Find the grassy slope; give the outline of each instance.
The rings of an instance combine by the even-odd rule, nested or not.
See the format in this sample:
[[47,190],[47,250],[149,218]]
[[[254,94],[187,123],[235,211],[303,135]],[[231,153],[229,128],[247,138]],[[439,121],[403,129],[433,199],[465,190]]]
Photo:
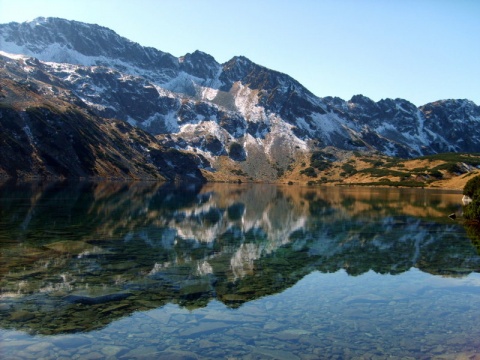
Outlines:
[[[277,179],[273,178],[268,182],[319,185],[354,185],[430,187],[461,190],[469,179],[475,175],[480,174],[480,154],[459,154],[453,153],[432,155],[414,159],[403,159],[393,158],[381,155],[362,154],[334,149],[330,149],[330,153],[334,153],[336,157],[335,161],[312,162],[311,154],[299,154],[286,172]],[[216,163],[217,172],[203,172],[209,181],[242,182],[256,181],[241,170],[241,164],[224,157]],[[328,163],[328,168],[324,169],[326,163]]]
[[399,159],[376,155],[363,155],[345,152],[340,160],[332,163],[329,169],[322,171],[315,169],[316,177],[300,176],[298,168],[291,172],[284,180],[302,183],[348,184],[392,186],[434,187],[460,190],[471,177],[480,173],[480,154],[458,154],[454,153],[440,154],[413,159]]

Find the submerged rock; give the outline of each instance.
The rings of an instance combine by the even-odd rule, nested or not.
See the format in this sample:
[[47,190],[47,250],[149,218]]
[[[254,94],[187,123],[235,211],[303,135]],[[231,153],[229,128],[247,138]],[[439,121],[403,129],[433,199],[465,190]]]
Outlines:
[[10,320],[18,322],[22,322],[30,320],[34,318],[35,318],[35,314],[31,312],[23,310],[19,310],[12,313],[10,317]]
[[92,341],[85,337],[71,336],[63,336],[53,340],[53,344],[58,347],[63,349],[70,348],[78,348],[84,346],[90,345]]
[[119,293],[105,294],[94,296],[96,295],[78,294],[73,294],[65,296],[65,300],[72,303],[79,304],[92,305],[103,304],[112,301],[116,301],[123,300],[127,298],[133,294],[130,293],[123,292]]
[[45,247],[49,249],[63,254],[82,255],[96,254],[102,251],[102,249],[82,241],[64,240],[66,241],[61,241],[45,245]]

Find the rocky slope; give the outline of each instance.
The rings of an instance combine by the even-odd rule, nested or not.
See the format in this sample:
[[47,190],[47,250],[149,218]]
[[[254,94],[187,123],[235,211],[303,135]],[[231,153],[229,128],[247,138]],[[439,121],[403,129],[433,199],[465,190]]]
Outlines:
[[127,179],[138,178],[142,179],[204,181],[203,177],[192,157],[175,150],[162,148],[153,136],[120,120],[107,120],[92,113],[89,108],[84,106],[82,101],[47,74],[39,72],[34,76],[29,75],[37,70],[34,63],[32,67],[25,60],[14,60],[0,56],[0,154],[0,177],[28,178],[37,177],[47,178],[94,177]]
[[376,102],[361,95],[355,96],[349,101],[331,97],[319,98],[289,76],[263,67],[240,55],[221,65],[212,56],[199,51],[177,58],[161,51],[136,44],[101,26],[54,18],[39,18],[27,23],[13,23],[0,25],[0,51],[32,57],[25,60],[30,66],[28,77],[43,81],[48,78],[51,84],[68,90],[97,116],[123,120],[154,135],[165,146],[197,153],[197,162],[211,179],[277,180],[304,161],[316,150],[328,147],[352,151],[378,152],[389,156],[412,157],[441,152],[480,152],[480,107],[467,100],[444,100],[418,107],[402,99],[386,99]]

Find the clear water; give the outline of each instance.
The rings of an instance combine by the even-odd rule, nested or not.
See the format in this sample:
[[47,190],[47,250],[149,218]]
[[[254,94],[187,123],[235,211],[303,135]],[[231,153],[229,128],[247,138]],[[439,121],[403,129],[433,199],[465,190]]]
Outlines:
[[480,256],[461,226],[447,217],[452,213],[461,214],[461,193],[436,190],[284,187],[269,185],[236,185],[220,184],[182,187],[153,183],[85,183],[13,184],[0,184],[0,359],[413,359],[452,359],[473,358],[480,353],[480,275]]

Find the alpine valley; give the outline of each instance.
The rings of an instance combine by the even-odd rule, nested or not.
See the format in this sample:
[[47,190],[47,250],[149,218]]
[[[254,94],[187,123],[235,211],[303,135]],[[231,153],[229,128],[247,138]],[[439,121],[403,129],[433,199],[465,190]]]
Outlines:
[[[347,182],[419,182],[444,181],[462,174],[478,172],[480,145],[480,107],[468,100],[441,100],[418,107],[404,99],[386,99],[376,102],[359,94],[347,101],[334,97],[317,97],[288,75],[260,66],[241,55],[221,65],[210,55],[197,51],[178,58],[162,51],[135,43],[104,27],[56,18],[38,18],[30,22],[2,24],[0,30],[0,176],[17,178],[34,177],[66,178],[71,177],[127,178],[194,181]],[[457,157],[438,156],[444,153],[457,153]]]

